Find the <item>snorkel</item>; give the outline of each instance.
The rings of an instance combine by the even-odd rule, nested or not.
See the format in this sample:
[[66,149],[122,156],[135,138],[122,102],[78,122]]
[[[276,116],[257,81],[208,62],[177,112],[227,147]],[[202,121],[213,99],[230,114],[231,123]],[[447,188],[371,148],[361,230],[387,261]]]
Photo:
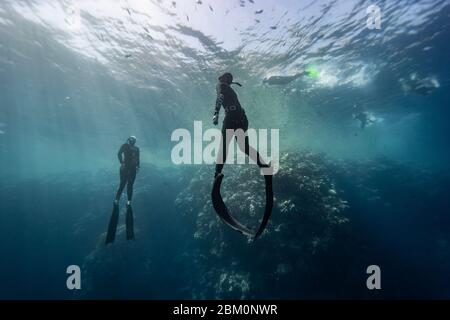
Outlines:
[[219,82],[222,83],[229,84],[227,85],[235,84],[241,87],[243,86],[238,82],[233,82],[233,78],[232,74],[227,72],[228,73],[225,73],[218,78]]

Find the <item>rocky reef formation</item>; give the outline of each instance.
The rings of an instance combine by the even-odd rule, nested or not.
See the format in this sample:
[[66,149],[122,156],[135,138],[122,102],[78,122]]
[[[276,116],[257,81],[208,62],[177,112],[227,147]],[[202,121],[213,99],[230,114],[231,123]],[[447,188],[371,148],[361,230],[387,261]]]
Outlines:
[[[109,207],[102,208],[104,215],[81,219],[77,229],[77,239],[93,229],[86,226],[98,225],[102,228],[94,250],[86,257],[82,268],[86,285],[81,298],[219,299],[268,298],[372,298],[419,297],[425,294],[445,296],[445,286],[450,284],[437,276],[450,268],[448,248],[450,230],[447,210],[450,205],[447,195],[449,182],[448,175],[435,173],[382,159],[367,161],[338,160],[307,151],[281,154],[280,169],[273,179],[275,199],[272,217],[266,230],[257,241],[253,241],[225,225],[214,212],[210,199],[213,176],[213,167],[183,168],[177,172],[145,167],[136,188],[135,217],[136,242],[126,242],[123,230],[119,228],[116,242],[109,247],[104,247],[104,231],[108,219]],[[229,209],[238,220],[255,229],[262,217],[264,202],[264,179],[256,165],[225,166],[221,193]],[[383,280],[391,285],[378,292],[369,291],[365,286],[367,265],[378,264],[384,273]],[[411,281],[422,277],[428,280],[423,282]]]
[[[189,182],[188,187],[179,194],[176,201],[179,208],[190,208],[182,213],[189,217],[196,226],[194,235],[199,247],[208,248],[193,259],[191,267],[203,270],[203,284],[194,288],[192,298],[248,298],[255,297],[256,289],[269,281],[292,278],[292,274],[304,274],[308,272],[308,262],[314,256],[327,251],[337,235],[345,232],[348,221],[344,211],[349,207],[342,190],[338,188],[329,171],[330,163],[320,155],[308,152],[283,154],[280,161],[280,169],[273,179],[275,197],[272,218],[266,230],[259,239],[254,242],[234,231],[221,222],[215,213],[210,200],[212,173],[208,167],[198,171],[194,179]],[[224,172],[225,176],[221,191],[225,202],[234,216],[243,223],[256,229],[262,216],[265,201],[264,180],[256,166],[242,165],[240,166],[225,166]]]

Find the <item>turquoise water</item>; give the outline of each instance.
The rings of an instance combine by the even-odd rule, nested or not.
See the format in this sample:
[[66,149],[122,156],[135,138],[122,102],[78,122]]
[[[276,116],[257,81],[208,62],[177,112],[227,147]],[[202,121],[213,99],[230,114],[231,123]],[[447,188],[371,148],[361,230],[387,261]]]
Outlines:
[[[450,268],[448,204],[449,122],[449,1],[376,1],[381,13],[381,29],[367,28],[369,1],[162,1],[87,1],[3,0],[0,6],[0,247],[3,258],[0,264],[0,298],[185,298],[448,298],[450,284],[444,275]],[[214,168],[210,165],[174,165],[171,160],[171,133],[178,128],[193,130],[194,121],[203,121],[203,128],[211,128],[217,77],[228,70],[244,87],[235,87],[253,129],[280,129],[280,170],[274,178],[275,206],[268,230],[258,242],[249,243],[245,237],[230,230],[216,218],[209,199]],[[117,150],[130,134],[138,136],[142,166],[135,184],[135,242],[126,242],[123,227],[118,229],[117,242],[105,248],[103,242],[118,178]],[[263,196],[257,168],[225,166],[224,194],[231,208],[251,225],[259,219]],[[365,288],[366,266],[378,263],[383,273],[383,290],[374,292]],[[78,264],[82,271],[82,290],[74,292],[66,289],[66,266]],[[270,85],[266,80],[273,76],[288,77],[308,69],[315,72],[282,85]],[[362,127],[361,113],[368,122]]]

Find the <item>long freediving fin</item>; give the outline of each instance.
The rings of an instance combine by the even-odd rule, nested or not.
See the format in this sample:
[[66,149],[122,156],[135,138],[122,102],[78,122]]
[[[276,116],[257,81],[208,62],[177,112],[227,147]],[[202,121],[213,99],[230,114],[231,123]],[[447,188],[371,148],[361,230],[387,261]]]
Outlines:
[[131,205],[129,205],[127,206],[126,217],[126,239],[129,240],[134,240],[134,224],[133,211]]
[[236,230],[246,235],[253,237],[254,240],[260,236],[265,229],[270,218],[272,212],[273,206],[273,196],[272,179],[272,175],[264,175],[265,181],[266,200],[265,207],[264,215],[260,225],[256,233],[240,223],[232,217],[228,209],[223,201],[220,191],[221,183],[224,176],[220,172],[215,179],[212,192],[211,194],[213,206],[216,212],[223,221],[231,227]]
[[114,242],[118,222],[119,214],[119,206],[116,204],[114,204],[107,231],[106,240],[105,244],[108,244]]
[[265,181],[266,200],[265,209],[264,215],[260,226],[254,237],[254,239],[258,238],[262,233],[265,229],[270,218],[272,212],[273,206],[273,198],[272,179],[272,175],[264,175]]
[[248,236],[254,237],[255,233],[245,226],[240,223],[231,216],[228,209],[223,201],[220,191],[221,183],[223,179],[224,175],[220,172],[215,179],[211,195],[212,199],[213,206],[216,212],[223,221],[232,228],[237,231]]

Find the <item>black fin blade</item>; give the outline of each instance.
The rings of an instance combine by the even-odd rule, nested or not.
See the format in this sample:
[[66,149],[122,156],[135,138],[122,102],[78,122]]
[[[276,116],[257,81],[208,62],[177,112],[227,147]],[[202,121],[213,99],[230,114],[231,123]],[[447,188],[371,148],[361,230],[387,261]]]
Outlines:
[[254,232],[245,226],[240,223],[231,216],[228,209],[223,201],[220,191],[221,183],[224,176],[220,172],[215,179],[211,195],[212,199],[213,206],[216,212],[223,221],[232,228],[237,231],[248,236],[254,237],[255,236]]
[[126,239],[129,240],[133,240],[134,238],[134,224],[133,211],[131,205],[129,205],[127,206],[126,217]]
[[270,218],[272,212],[273,206],[273,196],[272,179],[272,175],[266,175],[264,176],[265,180],[266,199],[265,210],[264,215],[260,226],[254,237],[254,239],[255,239],[260,236],[265,229]]
[[105,244],[108,244],[114,242],[115,238],[118,221],[119,215],[119,206],[115,204],[114,204],[108,227]]

